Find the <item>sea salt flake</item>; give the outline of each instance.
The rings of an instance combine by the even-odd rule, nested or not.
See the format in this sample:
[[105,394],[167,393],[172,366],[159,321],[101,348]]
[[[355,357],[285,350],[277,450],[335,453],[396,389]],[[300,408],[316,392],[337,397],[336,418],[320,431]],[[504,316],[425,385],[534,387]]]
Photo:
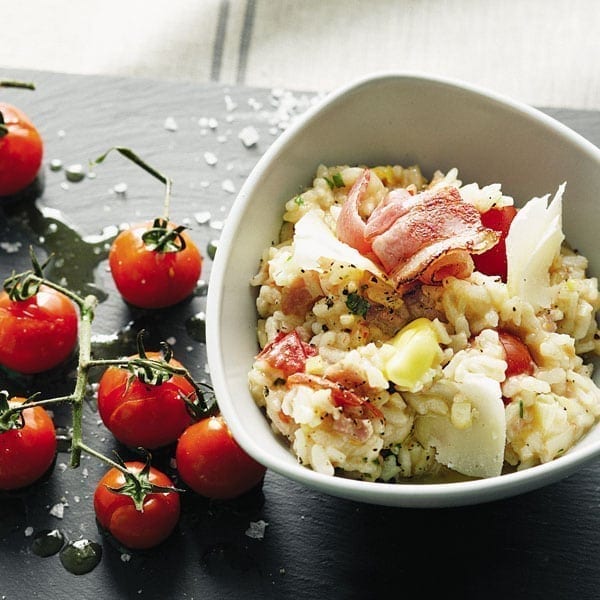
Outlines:
[[249,98],[248,101],[248,105],[256,111],[258,111],[263,107],[262,103],[258,101],[254,98]]
[[53,516],[59,519],[63,519],[64,515],[64,510],[67,505],[66,503],[60,502],[58,503],[57,503],[51,507],[49,513]]
[[204,155],[205,162],[209,165],[212,166],[216,165],[218,161],[217,157],[214,153],[210,152],[205,152]]
[[229,193],[235,193],[236,191],[235,185],[234,185],[233,181],[229,179],[226,179],[222,181],[221,188],[225,191]]
[[26,537],[30,537],[33,533],[34,531],[33,527],[29,526],[24,530],[24,534]]
[[129,562],[131,559],[131,555],[127,553],[122,553],[120,557],[121,561],[124,562]]
[[265,530],[268,525],[268,523],[263,520],[260,520],[255,522],[250,522],[249,526],[245,533],[245,535],[251,538],[256,539],[264,539]]
[[211,217],[211,213],[208,211],[201,211],[194,214],[194,217],[198,224],[204,224],[208,223]]
[[178,126],[174,117],[170,116],[165,119],[164,126],[164,127],[167,131],[171,131],[173,132],[178,130]]
[[2,248],[5,252],[9,254],[16,253],[20,251],[22,244],[18,241],[13,243],[7,242],[0,242],[0,248]]
[[116,184],[115,185],[112,189],[113,192],[118,195],[122,196],[126,194],[128,187],[126,183],[125,182],[121,182]]
[[236,109],[237,105],[229,95],[225,95],[224,98],[226,109],[228,111],[232,111]]
[[257,144],[260,138],[259,134],[255,127],[249,126],[244,128],[239,132],[238,137],[242,142],[245,147],[249,148]]

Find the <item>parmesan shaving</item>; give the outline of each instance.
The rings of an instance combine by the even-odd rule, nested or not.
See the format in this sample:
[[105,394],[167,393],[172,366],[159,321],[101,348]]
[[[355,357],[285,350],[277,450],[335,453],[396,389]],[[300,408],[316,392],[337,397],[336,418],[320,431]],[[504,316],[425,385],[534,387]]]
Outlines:
[[306,270],[315,270],[321,272],[320,259],[324,259],[351,265],[381,277],[386,277],[375,263],[347,244],[340,241],[316,210],[310,210],[296,223],[293,247],[293,261]]
[[551,291],[549,280],[549,269],[555,257],[559,254],[564,235],[562,231],[562,197],[565,187],[564,182],[558,189],[552,201],[548,204],[549,195],[539,198],[533,198],[518,212],[512,223],[506,239],[507,267],[507,286],[510,297],[518,296],[524,299],[537,309],[550,307]]

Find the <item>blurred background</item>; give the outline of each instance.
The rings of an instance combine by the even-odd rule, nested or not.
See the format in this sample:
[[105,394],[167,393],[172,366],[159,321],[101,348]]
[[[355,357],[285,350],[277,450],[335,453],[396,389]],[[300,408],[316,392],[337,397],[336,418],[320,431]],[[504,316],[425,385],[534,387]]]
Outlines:
[[324,92],[375,71],[400,70],[452,77],[482,86],[536,106],[600,109],[600,3],[596,0],[168,0],[66,0],[5,2],[1,10],[0,66],[85,74],[104,74],[193,81]]

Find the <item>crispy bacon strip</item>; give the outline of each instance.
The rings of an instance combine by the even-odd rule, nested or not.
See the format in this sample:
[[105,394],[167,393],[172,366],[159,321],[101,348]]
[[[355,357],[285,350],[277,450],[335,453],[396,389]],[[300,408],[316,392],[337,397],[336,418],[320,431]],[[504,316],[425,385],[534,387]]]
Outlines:
[[498,233],[482,225],[479,212],[474,206],[462,200],[457,189],[450,186],[413,195],[401,189],[391,191],[365,222],[358,213],[368,182],[367,169],[351,189],[348,199],[342,208],[338,222],[338,237],[364,254],[375,257],[399,289],[417,281],[429,284],[438,284],[446,277],[451,275],[461,278],[469,277],[474,268],[471,254],[477,254],[487,251],[498,242]]
[[271,342],[263,348],[256,358],[265,360],[274,368],[281,370],[286,377],[298,372],[304,371],[307,359],[311,356],[318,354],[318,350],[313,346],[303,341],[297,331],[294,330],[286,334],[282,332]]
[[336,232],[339,239],[358,250],[363,255],[368,256],[371,249],[371,245],[365,238],[365,232],[366,226],[359,212],[361,202],[366,192],[370,179],[370,169],[365,169],[362,174],[358,177],[351,189],[338,217],[336,228]]
[[355,419],[362,419],[383,418],[383,414],[377,407],[367,400],[358,395],[351,390],[345,388],[341,385],[326,378],[304,373],[297,372],[289,376],[287,380],[287,385],[301,384],[310,386],[315,389],[328,389],[332,392],[331,397],[335,406],[343,409],[344,414],[349,417]]

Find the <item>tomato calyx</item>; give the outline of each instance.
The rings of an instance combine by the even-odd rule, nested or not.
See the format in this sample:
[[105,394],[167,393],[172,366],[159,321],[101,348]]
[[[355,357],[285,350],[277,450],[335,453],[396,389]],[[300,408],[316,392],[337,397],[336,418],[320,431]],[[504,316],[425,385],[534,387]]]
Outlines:
[[148,357],[143,342],[143,338],[145,334],[145,330],[140,330],[137,335],[137,348],[139,359],[130,359],[126,366],[131,373],[130,381],[137,379],[148,385],[158,386],[169,380],[175,374],[177,374],[182,370],[169,364],[173,356],[172,348],[165,342],[160,342],[161,352],[162,356],[156,359]]
[[129,358],[124,366],[130,373],[129,385],[136,379],[147,385],[159,386],[168,381],[175,375],[182,375],[194,387],[194,393],[187,395],[180,392],[180,396],[190,416],[196,421],[211,415],[215,412],[217,403],[215,393],[210,385],[194,381],[187,369],[169,364],[174,355],[171,348],[167,342],[160,342],[162,356],[158,358],[151,358],[147,354],[143,341],[145,330],[139,330],[137,337],[137,351],[139,358]]
[[144,466],[139,472],[135,472],[129,469],[121,458],[117,455],[117,461],[116,466],[123,474],[126,482],[121,486],[117,487],[105,486],[110,492],[127,496],[131,498],[136,509],[140,512],[144,512],[144,503],[147,497],[151,494],[156,494],[178,492],[185,491],[171,486],[160,486],[150,481],[151,455],[143,449],[139,449],[145,454],[145,461]]
[[187,229],[185,226],[169,227],[169,219],[157,217],[153,222],[152,227],[145,232],[142,236],[142,240],[147,250],[162,253],[180,252],[186,248],[186,243],[184,237],[180,234]]
[[44,270],[53,257],[51,256],[42,264],[40,264],[32,248],[30,246],[30,257],[32,265],[32,269],[19,274],[14,273],[4,281],[4,289],[7,293],[12,301],[23,301],[33,297],[39,292],[40,288],[44,282]]
[[9,399],[9,393],[5,390],[0,390],[0,433],[16,429],[22,429],[25,424],[24,418],[21,410],[17,410],[13,407],[10,406]]
[[[33,83],[10,80],[0,80],[0,87],[13,88],[17,88],[33,90],[35,89],[35,85]],[[9,129],[5,121],[2,111],[0,111],[0,139],[9,133]]]
[[117,146],[110,149],[94,161],[93,164],[98,164],[102,163],[110,152],[114,150],[140,167],[165,185],[164,216],[155,218],[151,226],[142,236],[142,240],[147,250],[155,252],[165,253],[182,252],[186,247],[186,242],[181,233],[187,229],[185,226],[170,227],[168,217],[172,183],[172,180],[158,171],[143,160],[134,152],[128,148]]
[[0,138],[1,138],[8,134],[9,130],[5,122],[3,113],[0,110]]

